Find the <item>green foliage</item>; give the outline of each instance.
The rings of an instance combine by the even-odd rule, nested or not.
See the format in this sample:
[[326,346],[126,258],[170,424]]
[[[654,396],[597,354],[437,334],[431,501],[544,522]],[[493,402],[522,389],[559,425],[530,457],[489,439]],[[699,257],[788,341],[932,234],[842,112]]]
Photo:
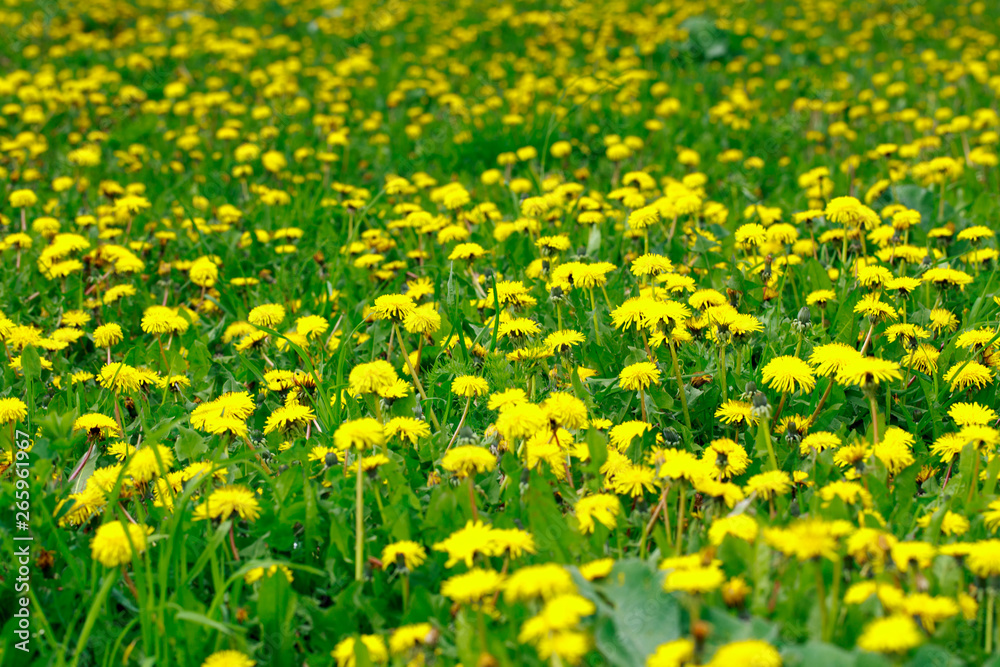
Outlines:
[[[0,11],[0,182],[4,186],[0,241],[0,534],[8,557],[0,563],[0,665],[90,665],[656,665],[656,651],[689,647],[688,664],[751,664],[724,653],[751,648],[762,664],[841,667],[999,665],[996,535],[1000,520],[996,371],[1000,316],[997,246],[998,4],[985,2],[792,3],[400,2],[28,2]],[[844,353],[841,373],[820,374],[818,357],[836,343],[889,363],[885,377],[849,377],[862,361]],[[31,609],[30,650],[17,648],[15,608]],[[785,355],[809,362],[807,375],[775,381]],[[20,590],[20,547],[29,543],[30,588]],[[630,386],[624,369],[650,363],[647,380]],[[863,312],[871,293],[892,309],[877,317]],[[454,382],[467,375],[487,383],[468,396]],[[886,278],[917,278],[916,289],[894,287]],[[845,207],[865,222],[839,219]]]

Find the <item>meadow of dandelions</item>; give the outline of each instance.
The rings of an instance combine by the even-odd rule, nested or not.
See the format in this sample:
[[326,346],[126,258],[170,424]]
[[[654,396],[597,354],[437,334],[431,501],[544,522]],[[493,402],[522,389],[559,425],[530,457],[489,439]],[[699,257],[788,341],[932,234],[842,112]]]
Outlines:
[[[30,587],[17,589],[17,559],[3,558],[0,664],[69,666],[534,665],[762,666],[1000,665],[1000,429],[1000,285],[996,233],[1000,210],[1000,6],[987,2],[625,2],[175,2],[10,3],[1,11],[0,134],[0,347],[0,530],[8,555],[29,543]],[[19,644],[14,609],[30,610],[30,642]]]

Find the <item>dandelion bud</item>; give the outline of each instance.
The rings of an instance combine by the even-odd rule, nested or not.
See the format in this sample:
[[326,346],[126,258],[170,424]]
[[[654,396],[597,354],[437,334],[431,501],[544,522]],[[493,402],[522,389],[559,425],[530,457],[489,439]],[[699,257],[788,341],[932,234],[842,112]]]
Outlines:
[[811,327],[811,314],[809,309],[807,306],[803,306],[799,311],[796,320],[792,321],[792,325],[799,333],[803,333]]
[[726,288],[726,293],[729,304],[735,308],[739,308],[742,291],[736,289],[738,286],[732,278]]
[[875,395],[877,384],[869,375],[861,385],[862,392],[866,398],[873,399]]
[[785,435],[786,442],[790,444],[796,444],[801,441],[802,437],[795,420],[789,420],[786,430]]
[[663,437],[666,444],[673,446],[680,442],[681,438],[677,431],[671,427],[669,427],[663,430]]
[[338,464],[339,460],[337,454],[334,452],[328,452],[324,458],[324,465],[329,468],[334,466]]
[[499,661],[495,657],[488,653],[484,652],[479,657],[477,663],[477,667],[496,667],[499,665]]
[[731,608],[742,609],[746,598],[750,592],[750,588],[742,578],[735,578],[723,586],[722,591],[722,596],[726,605]]
[[409,571],[406,565],[406,553],[398,553],[396,556],[396,562],[395,560],[397,570],[403,573],[408,573]]
[[477,438],[474,430],[466,425],[459,430],[458,437],[458,444],[472,444],[476,442]]
[[698,644],[702,645],[710,635],[711,631],[711,625],[704,621],[698,621],[692,624],[691,629],[692,635]]
[[758,391],[753,395],[752,404],[752,411],[755,416],[769,418],[771,411],[766,395],[762,392]]

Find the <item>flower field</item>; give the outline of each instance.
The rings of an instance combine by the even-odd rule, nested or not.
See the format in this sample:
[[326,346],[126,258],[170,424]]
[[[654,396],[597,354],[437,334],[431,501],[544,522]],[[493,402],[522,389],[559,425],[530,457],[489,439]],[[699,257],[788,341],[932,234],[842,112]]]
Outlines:
[[0,8],[0,453],[0,664],[77,666],[666,666],[759,667],[1000,666],[1000,416],[996,400],[1000,362],[1000,169],[1000,4],[981,0],[664,0],[660,2],[285,1],[13,0]]

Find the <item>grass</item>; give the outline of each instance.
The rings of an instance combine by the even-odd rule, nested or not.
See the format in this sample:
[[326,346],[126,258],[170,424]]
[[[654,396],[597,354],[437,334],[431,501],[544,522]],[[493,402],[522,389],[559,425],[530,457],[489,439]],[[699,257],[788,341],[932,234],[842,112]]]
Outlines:
[[[6,7],[0,88],[0,344],[4,348],[0,403],[0,534],[11,552],[31,534],[30,590],[2,590],[0,663],[25,665],[704,664],[870,665],[995,664],[1000,513],[996,381],[1000,302],[997,283],[999,11],[989,3],[686,3],[323,3],[53,4],[43,0]],[[18,649],[16,607],[31,608],[29,650]],[[485,379],[490,391],[469,396],[457,378]],[[622,387],[623,370],[646,361],[641,382]],[[0,575],[13,584],[19,572],[5,562]]]

